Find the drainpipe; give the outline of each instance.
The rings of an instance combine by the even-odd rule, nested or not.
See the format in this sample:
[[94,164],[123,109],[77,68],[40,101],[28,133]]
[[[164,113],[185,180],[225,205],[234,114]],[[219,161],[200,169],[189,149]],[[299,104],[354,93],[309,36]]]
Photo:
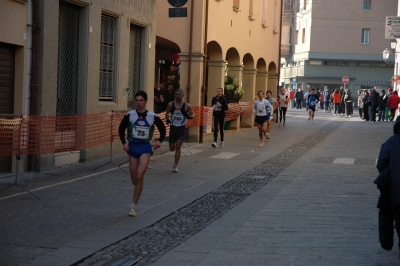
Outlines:
[[192,55],[193,46],[192,48],[193,36],[193,23],[194,5],[194,0],[191,0],[191,6],[190,21],[189,48],[189,56],[188,75],[187,94],[187,102],[190,102],[191,82],[191,76],[192,58],[193,53]]
[[32,22],[33,20],[32,15],[33,9],[32,0],[28,0],[28,22],[27,26],[28,30],[27,51],[27,56],[26,75],[25,96],[25,109],[24,113],[28,115],[30,114],[30,89],[32,62]]
[[[277,94],[278,96],[280,92],[279,91],[280,76],[281,66],[281,42],[282,32],[283,14],[283,1],[279,1],[281,5],[280,12],[280,23],[279,40],[279,52],[278,65],[277,80],[278,78],[277,90]],[[277,124],[278,122],[278,113],[276,113],[276,117],[275,120]]]
[[[203,68],[203,79],[202,83],[203,83],[201,90],[201,106],[204,105],[205,94],[206,90],[206,79],[207,59],[207,44],[208,24],[208,16],[209,0],[206,0],[205,19],[204,41],[204,45]],[[202,143],[203,143],[203,126],[201,126],[200,129],[200,137],[199,142]]]
[[32,0],[33,9],[32,10],[32,15],[33,19],[32,24],[32,61],[31,65],[30,100],[30,115],[39,115],[38,108],[38,100],[39,92],[38,94],[39,84],[39,63],[40,41],[40,24],[41,26],[40,17],[40,8],[39,4],[40,0]]

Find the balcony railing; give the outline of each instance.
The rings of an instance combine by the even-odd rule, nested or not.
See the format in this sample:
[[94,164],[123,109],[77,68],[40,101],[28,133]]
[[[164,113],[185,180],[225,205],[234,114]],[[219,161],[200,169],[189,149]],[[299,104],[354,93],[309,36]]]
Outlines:
[[290,67],[286,67],[282,69],[282,73],[281,77],[284,78],[288,78],[300,76],[304,76],[304,66],[294,66]]

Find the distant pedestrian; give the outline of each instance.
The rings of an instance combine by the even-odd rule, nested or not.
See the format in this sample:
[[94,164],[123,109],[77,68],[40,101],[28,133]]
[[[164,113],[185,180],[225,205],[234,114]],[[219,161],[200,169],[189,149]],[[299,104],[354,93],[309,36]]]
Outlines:
[[289,106],[290,108],[294,108],[294,104],[295,94],[293,88],[290,88],[288,95],[289,97],[290,102],[289,100]]
[[377,110],[379,106],[379,94],[376,90],[376,88],[372,88],[371,90],[371,94],[370,99],[371,97],[370,115],[371,123],[375,123],[376,121],[376,116]]
[[363,107],[364,105],[363,100],[364,94],[363,90],[359,90],[358,93],[358,101],[359,117],[361,119],[363,119]]
[[390,121],[393,121],[395,116],[395,114],[397,110],[400,103],[400,99],[396,90],[395,92],[394,90],[393,95],[390,96],[388,100],[388,105],[390,109]]
[[211,104],[213,107],[213,119],[214,133],[213,131],[214,140],[212,144],[212,147],[216,148],[217,146],[218,130],[220,133],[220,147],[221,149],[224,145],[224,131],[225,117],[226,117],[225,113],[228,109],[228,104],[226,99],[223,94],[223,89],[218,87],[217,91],[217,95],[212,98],[212,100]]
[[296,92],[295,96],[296,100],[296,108],[298,109],[302,109],[302,103],[304,98],[304,94],[302,89],[300,87]]
[[382,121],[382,123],[385,119],[385,113],[387,105],[388,99],[387,95],[386,94],[385,90],[382,90],[381,93],[379,101],[378,114],[378,121]]
[[344,86],[341,86],[339,91],[341,96],[341,98],[339,108],[339,113],[340,115],[344,115],[345,113],[345,103],[344,99],[345,91],[343,87]]
[[334,105],[334,114],[332,115],[339,115],[340,108],[338,107],[340,107],[341,95],[338,88],[336,88],[334,92],[332,94],[332,101]]
[[[380,197],[378,202],[379,214],[379,238],[382,248],[386,250],[391,250],[393,246],[393,234],[394,236],[393,226],[394,222],[399,239],[400,237],[400,166],[399,162],[400,154],[400,117],[398,117],[393,127],[394,135],[392,136],[382,144],[376,166],[379,172],[378,176],[374,181],[380,191]],[[400,241],[398,245],[400,247]]]
[[324,112],[329,112],[330,110],[329,108],[331,99],[331,95],[330,91],[326,85],[324,88],[323,94],[324,98],[323,100],[324,100],[325,109],[324,107]]
[[371,104],[370,95],[369,90],[365,90],[364,92],[363,103],[363,109],[364,119],[367,123],[370,119],[369,111],[369,107]]
[[[390,110],[389,106],[387,106],[385,112],[385,121],[388,121],[390,119],[389,116]],[[389,88],[388,91],[387,95],[387,99],[389,99],[389,98],[393,93],[393,88]]]
[[345,93],[346,91],[344,99],[346,106],[346,115],[343,117],[348,117],[350,118],[352,114],[352,110],[353,98],[352,94],[350,90],[351,89],[347,89],[346,88]]

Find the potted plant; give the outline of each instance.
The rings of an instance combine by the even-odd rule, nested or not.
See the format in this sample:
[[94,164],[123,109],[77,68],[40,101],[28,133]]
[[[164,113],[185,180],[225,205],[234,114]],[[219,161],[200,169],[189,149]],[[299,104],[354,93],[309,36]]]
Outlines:
[[[224,81],[224,95],[226,99],[228,104],[231,103],[236,103],[241,101],[244,90],[238,83],[238,79],[233,75],[226,75]],[[231,121],[226,121],[224,128],[225,130],[229,130]]]

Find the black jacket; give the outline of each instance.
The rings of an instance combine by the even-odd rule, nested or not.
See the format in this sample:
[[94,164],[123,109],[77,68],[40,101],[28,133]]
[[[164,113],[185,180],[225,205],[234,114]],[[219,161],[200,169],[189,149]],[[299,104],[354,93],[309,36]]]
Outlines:
[[[215,95],[212,99],[212,103],[211,103],[214,108],[213,113],[214,116],[220,116],[224,117],[226,116],[225,111],[229,110],[228,109],[228,104],[226,99],[222,94],[222,96],[218,98]],[[220,110],[216,109],[215,105],[218,101],[221,105]]]
[[303,90],[297,90],[295,94],[296,101],[297,100],[303,100],[304,97]]

